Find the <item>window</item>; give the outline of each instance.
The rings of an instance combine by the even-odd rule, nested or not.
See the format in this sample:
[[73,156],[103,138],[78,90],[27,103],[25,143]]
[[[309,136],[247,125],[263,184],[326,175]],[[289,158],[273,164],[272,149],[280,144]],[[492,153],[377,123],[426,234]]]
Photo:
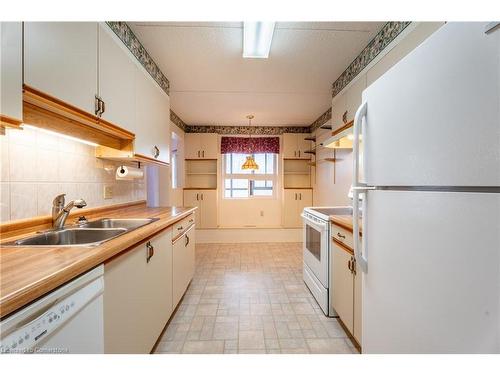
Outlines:
[[181,141],[175,132],[171,132],[171,170],[172,188],[176,189],[181,187],[182,181],[182,177],[180,173],[181,171],[181,158],[179,150],[181,146]]
[[256,170],[243,170],[241,168],[249,154],[237,153],[226,153],[224,156],[224,198],[231,198],[274,197],[274,189],[276,182],[276,166],[277,154],[269,153],[254,153],[253,156],[260,169]]

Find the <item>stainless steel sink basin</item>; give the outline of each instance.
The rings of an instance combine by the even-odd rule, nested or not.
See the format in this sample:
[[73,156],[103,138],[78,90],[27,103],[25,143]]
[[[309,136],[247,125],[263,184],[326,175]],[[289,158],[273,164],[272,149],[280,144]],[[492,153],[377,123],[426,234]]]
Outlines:
[[105,218],[89,222],[86,224],[79,226],[82,228],[123,228],[129,230],[133,230],[157,220],[157,218],[125,219],[116,219]]
[[122,228],[110,229],[98,229],[76,228],[70,228],[59,230],[46,232],[5,244],[6,245],[29,246],[35,245],[36,246],[54,246],[85,245],[98,244],[127,232],[127,229]]
[[89,222],[83,225],[64,228],[60,230],[51,230],[11,242],[3,243],[2,246],[95,246],[121,235],[160,219],[157,218],[133,219],[112,219],[107,218]]

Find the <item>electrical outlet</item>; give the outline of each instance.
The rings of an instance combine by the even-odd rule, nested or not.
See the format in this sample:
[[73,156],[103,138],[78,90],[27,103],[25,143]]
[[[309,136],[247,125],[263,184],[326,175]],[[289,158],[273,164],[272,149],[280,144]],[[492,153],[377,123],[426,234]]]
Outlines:
[[111,199],[113,196],[113,187],[110,185],[106,185],[105,184],[103,193],[104,199]]

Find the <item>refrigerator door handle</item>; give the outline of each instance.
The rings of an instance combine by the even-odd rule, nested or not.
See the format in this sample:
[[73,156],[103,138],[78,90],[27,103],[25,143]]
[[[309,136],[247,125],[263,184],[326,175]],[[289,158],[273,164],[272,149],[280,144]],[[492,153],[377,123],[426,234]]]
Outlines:
[[[355,258],[363,272],[367,274],[368,262],[366,255],[366,235],[363,242],[363,254],[360,249],[359,220],[359,194],[373,188],[359,182],[359,136],[361,132],[362,120],[366,117],[367,109],[367,103],[363,102],[356,112],[354,120],[353,137],[353,179],[352,183],[353,195],[353,243]],[[363,204],[365,210],[366,208],[366,195]],[[366,212],[364,209],[363,213],[363,217],[366,218]],[[363,227],[365,233],[367,228]]]

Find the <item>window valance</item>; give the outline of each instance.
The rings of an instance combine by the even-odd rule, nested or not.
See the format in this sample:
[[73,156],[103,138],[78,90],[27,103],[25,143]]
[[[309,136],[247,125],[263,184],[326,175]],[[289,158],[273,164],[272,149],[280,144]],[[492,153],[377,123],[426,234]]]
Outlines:
[[221,154],[234,153],[244,153],[248,154],[259,153],[274,153],[279,154],[279,137],[221,137]]

